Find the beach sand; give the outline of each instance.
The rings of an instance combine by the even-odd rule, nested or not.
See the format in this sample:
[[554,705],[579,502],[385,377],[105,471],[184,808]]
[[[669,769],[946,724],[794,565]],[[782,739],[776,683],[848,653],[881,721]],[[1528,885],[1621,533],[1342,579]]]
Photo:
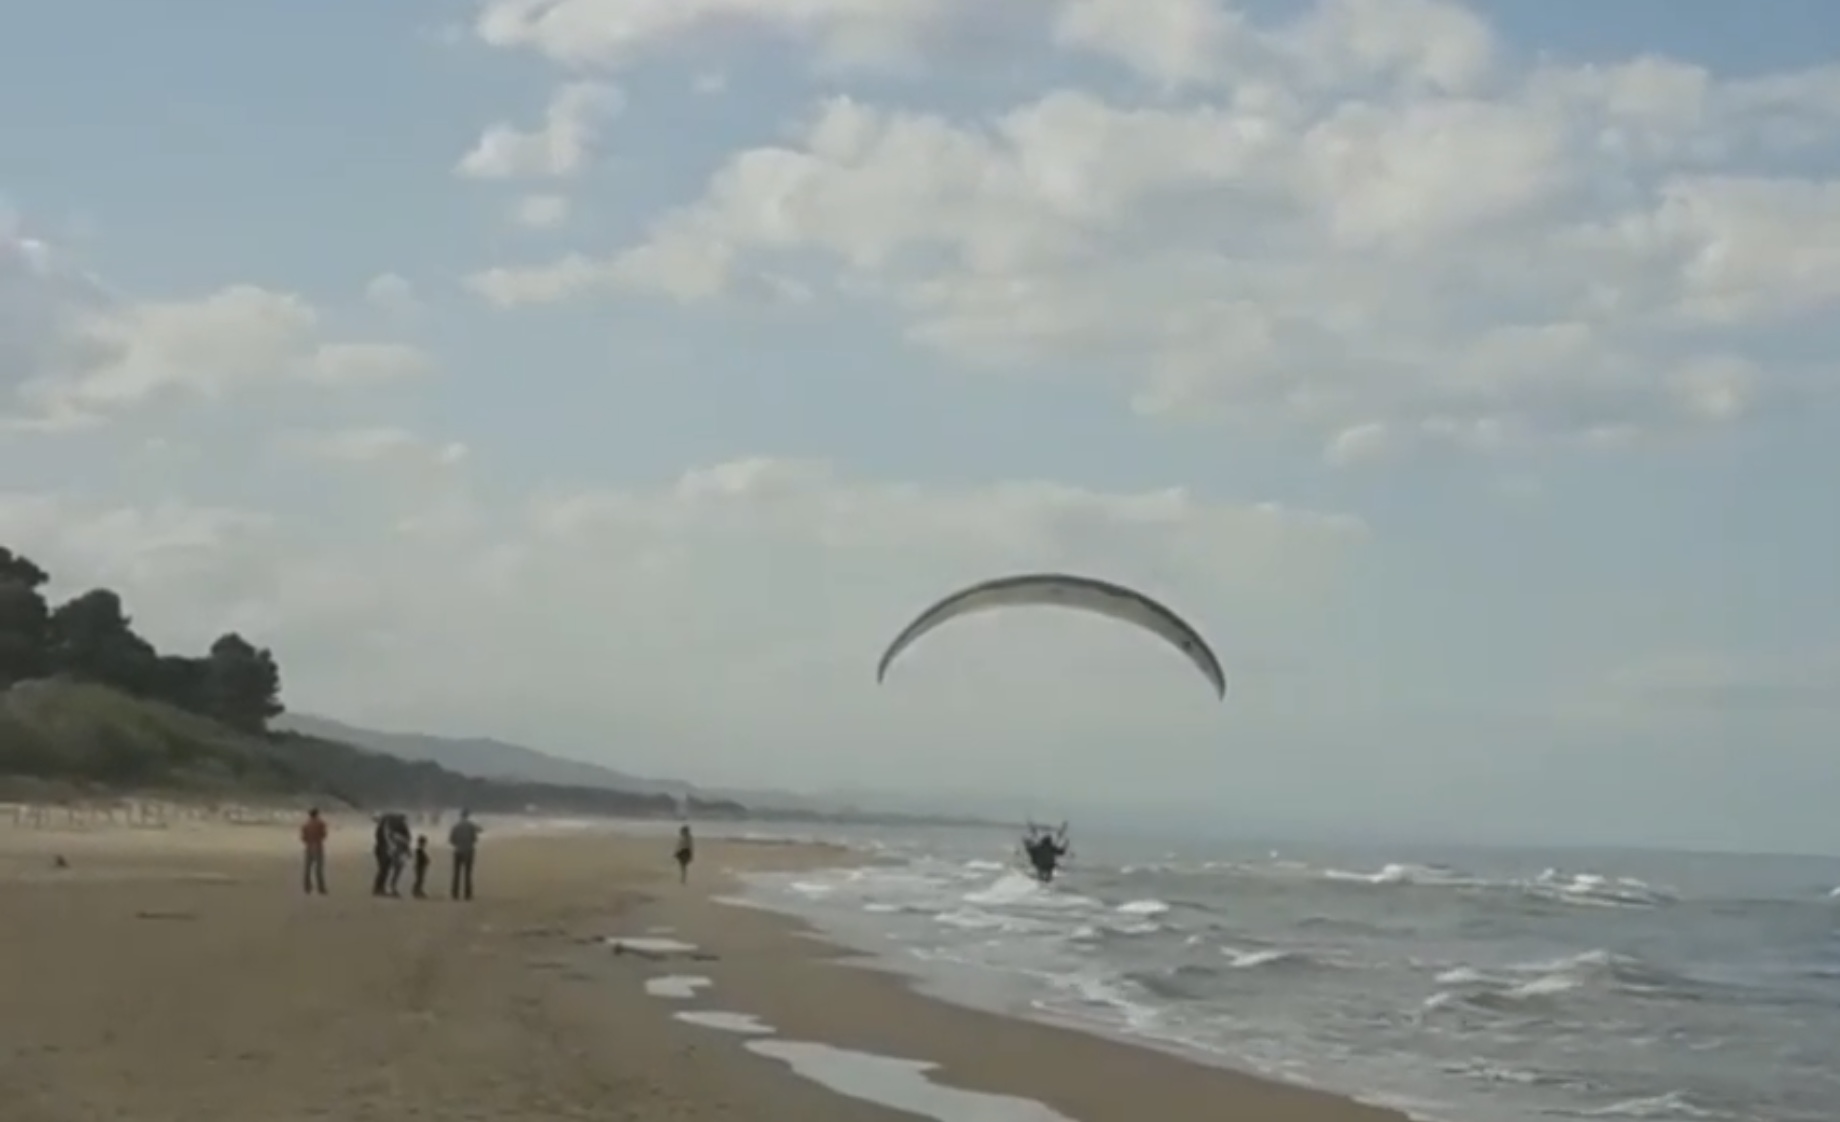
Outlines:
[[[680,889],[668,861],[669,840],[589,832],[542,834],[489,823],[472,904],[443,900],[444,853],[430,876],[436,900],[380,900],[370,897],[367,823],[335,823],[329,898],[303,897],[291,827],[194,824],[154,830],[109,826],[79,831],[8,826],[0,819],[0,1112],[8,1122],[351,1122],[422,1119],[444,1122],[781,1122],[892,1122],[917,1116],[836,1093],[745,1047],[748,1038],[674,1020],[675,1011],[703,1007],[757,1015],[788,1038],[936,1063],[934,1083],[1037,1100],[1075,1122],[1400,1122],[1400,1115],[1039,1024],[987,1015],[914,995],[896,977],[851,966],[787,918],[712,902],[726,871],[834,862],[838,854],[811,847],[703,841],[692,885]],[[606,936],[656,936],[661,929],[700,951],[684,962],[610,950]],[[647,995],[646,979],[690,973],[714,983],[686,1002]]]

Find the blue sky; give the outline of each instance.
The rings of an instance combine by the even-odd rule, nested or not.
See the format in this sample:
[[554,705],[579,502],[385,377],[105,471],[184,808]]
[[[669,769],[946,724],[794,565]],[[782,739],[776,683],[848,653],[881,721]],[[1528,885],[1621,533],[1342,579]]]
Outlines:
[[[0,319],[22,343],[2,347],[1,535],[77,584],[122,586],[153,638],[178,647],[240,625],[278,649],[296,707],[394,727],[497,734],[639,770],[732,782],[1028,792],[1047,805],[1151,807],[1274,828],[1840,850],[1840,604],[1831,326],[1840,296],[1840,68],[1818,49],[1840,18],[1811,3],[1469,6],[1407,0],[1250,5],[1236,28],[1207,0],[1172,0],[1151,19],[1104,0],[998,10],[960,0],[912,0],[860,15],[850,4],[561,0],[479,6],[244,3],[195,25],[118,0],[73,0],[16,17],[0,50]],[[1141,637],[1090,621],[1011,616],[935,636],[882,691],[868,686],[877,641],[954,580],[1041,566],[1141,581],[1192,613],[1227,656],[1235,687],[1224,710]],[[610,102],[495,168],[460,164],[494,125],[534,133],[560,90],[589,82]],[[567,221],[539,229],[512,217],[531,195],[568,200]]]

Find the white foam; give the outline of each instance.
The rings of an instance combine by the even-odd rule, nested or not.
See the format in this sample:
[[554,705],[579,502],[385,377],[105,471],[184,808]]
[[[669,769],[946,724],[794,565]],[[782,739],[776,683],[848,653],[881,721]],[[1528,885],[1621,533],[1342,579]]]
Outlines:
[[1706,1118],[1711,1116],[1677,1091],[1655,1096],[1626,1100],[1585,1112],[1585,1117],[1610,1118],[1665,1119],[1669,1120]]
[[1301,957],[1299,953],[1291,950],[1277,948],[1251,951],[1223,947],[1221,952],[1229,957],[1229,967],[1236,969],[1249,969],[1296,961]]
[[1023,906],[1031,908],[1088,908],[1097,906],[1099,902],[1087,897],[1058,891],[1031,876],[1015,872],[1007,872],[983,888],[963,895],[962,899],[965,903],[988,907]]
[[942,1122],[1072,1122],[1065,1116],[1036,1100],[960,1089],[933,1082],[927,1075],[938,1065],[840,1048],[818,1043],[777,1040],[749,1041],[748,1050],[785,1063],[796,1073],[842,1095]]
[[675,1019],[698,1026],[741,1035],[772,1035],[776,1030],[754,1015],[726,1011],[704,1010],[688,1010],[674,1013]]
[[713,983],[708,977],[688,975],[671,975],[647,979],[645,983],[646,993],[656,997],[677,1000],[689,1000],[694,998],[698,990],[709,986]]
[[1448,868],[1406,862],[1386,863],[1376,872],[1365,873],[1334,869],[1325,870],[1321,875],[1324,879],[1380,885],[1401,885],[1455,887],[1469,887],[1486,883]]
[[616,951],[624,950],[641,953],[664,954],[688,954],[698,951],[697,945],[666,937],[643,936],[641,937],[612,937],[605,941]]
[[1142,917],[1152,917],[1164,914],[1170,910],[1170,905],[1163,901],[1152,899],[1145,899],[1127,902],[1116,907],[1115,911],[1120,914]]

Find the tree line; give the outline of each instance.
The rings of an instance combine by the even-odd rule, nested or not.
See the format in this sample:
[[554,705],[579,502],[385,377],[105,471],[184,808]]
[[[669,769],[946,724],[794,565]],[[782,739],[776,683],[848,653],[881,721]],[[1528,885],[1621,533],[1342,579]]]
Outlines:
[[109,687],[136,697],[163,702],[252,734],[266,731],[269,720],[283,712],[280,669],[270,650],[256,647],[234,631],[218,637],[202,657],[163,653],[135,631],[119,594],[107,588],[91,589],[53,606],[43,591],[51,576],[29,558],[0,545],[0,692],[23,680],[58,677]]

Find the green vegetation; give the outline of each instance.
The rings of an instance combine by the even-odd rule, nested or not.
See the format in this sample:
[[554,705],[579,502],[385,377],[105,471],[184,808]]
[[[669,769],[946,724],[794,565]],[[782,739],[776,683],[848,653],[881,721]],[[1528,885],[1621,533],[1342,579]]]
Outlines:
[[0,696],[0,775],[114,790],[152,788],[280,794],[310,786],[303,772],[261,738],[239,733],[210,719],[160,702],[136,698],[102,685],[74,681],[34,680],[17,683]]
[[[326,739],[270,731],[268,722],[282,713],[280,668],[272,653],[233,633],[223,635],[200,657],[164,654],[135,632],[119,596],[109,589],[93,589],[53,607],[42,592],[50,577],[30,560],[0,546],[0,785],[22,791],[77,793],[138,790],[215,792],[255,798],[299,795],[361,807],[471,807],[480,811],[672,816],[678,804],[670,795],[477,778],[427,762],[409,761]],[[739,817],[745,808],[726,800],[691,800],[690,810],[702,817]]]
[[49,677],[104,686],[212,719],[232,729],[256,735],[266,730],[268,720],[282,712],[279,667],[269,650],[256,648],[236,633],[227,633],[216,640],[202,658],[163,654],[135,631],[119,596],[109,589],[93,589],[51,608],[42,591],[50,576],[32,561],[0,545],[0,690],[20,682]]

